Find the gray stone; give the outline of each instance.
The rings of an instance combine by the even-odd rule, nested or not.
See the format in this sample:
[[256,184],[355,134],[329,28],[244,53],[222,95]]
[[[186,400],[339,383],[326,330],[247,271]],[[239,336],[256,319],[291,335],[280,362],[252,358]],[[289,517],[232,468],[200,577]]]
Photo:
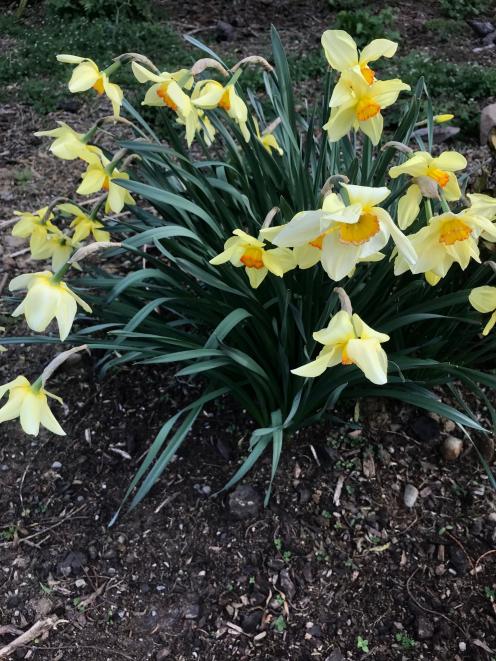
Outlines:
[[410,484],[406,484],[405,487],[403,499],[406,507],[411,508],[414,506],[417,500],[419,493],[418,489],[414,485]]
[[256,516],[259,512],[262,506],[262,497],[256,489],[248,485],[240,485],[229,495],[229,511],[233,517],[240,520]]

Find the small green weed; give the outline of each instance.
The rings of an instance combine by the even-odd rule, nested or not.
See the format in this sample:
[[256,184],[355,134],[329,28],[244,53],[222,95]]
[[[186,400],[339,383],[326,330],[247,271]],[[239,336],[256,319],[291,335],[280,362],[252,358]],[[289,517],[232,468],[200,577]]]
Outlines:
[[275,630],[279,633],[283,633],[286,629],[287,625],[285,620],[283,616],[281,615],[280,615],[273,621],[272,625]]
[[28,167],[20,169],[14,172],[14,177],[16,184],[22,187],[32,181],[33,177],[32,170]]
[[8,542],[12,541],[15,537],[16,531],[17,531],[17,527],[15,525],[11,525],[6,529],[0,532],[0,540]]
[[397,632],[395,636],[395,640],[400,644],[404,651],[408,651],[412,650],[416,645],[416,641],[408,636],[405,632]]
[[484,589],[484,593],[487,599],[488,599],[493,602],[495,602],[496,600],[496,590],[487,586]]
[[356,645],[357,649],[364,652],[368,654],[370,652],[368,640],[363,638],[359,635],[357,638]]

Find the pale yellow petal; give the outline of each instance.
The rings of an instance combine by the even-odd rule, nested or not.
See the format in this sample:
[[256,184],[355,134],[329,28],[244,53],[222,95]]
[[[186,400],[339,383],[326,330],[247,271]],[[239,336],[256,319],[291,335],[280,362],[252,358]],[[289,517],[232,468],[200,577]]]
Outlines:
[[338,71],[344,71],[358,64],[358,53],[356,44],[350,35],[346,32],[342,30],[327,30],[322,34],[321,41],[327,60],[332,68]]
[[38,436],[41,418],[41,411],[42,401],[41,397],[33,392],[27,392],[22,402],[20,410],[20,421],[22,429],[26,434]]
[[258,288],[265,278],[267,276],[268,272],[267,268],[246,268],[245,270],[248,276],[251,287],[255,289]]
[[384,385],[387,381],[387,373],[388,363],[386,354],[377,340],[373,339],[351,339],[346,346],[346,353],[348,357],[358,368],[362,370],[368,380],[377,385]]
[[398,224],[401,230],[407,229],[414,221],[417,217],[420,211],[420,203],[422,199],[422,194],[418,185],[413,183],[407,190],[405,194],[400,199],[398,203],[398,208],[397,212]]
[[375,39],[368,44],[361,52],[359,60],[359,64],[367,64],[370,62],[375,61],[382,57],[390,58],[394,56],[398,47],[397,43],[387,39],[381,38],[379,39]]
[[496,310],[496,287],[492,286],[482,286],[473,289],[469,296],[469,300],[472,306],[478,311],[482,313],[488,313]]

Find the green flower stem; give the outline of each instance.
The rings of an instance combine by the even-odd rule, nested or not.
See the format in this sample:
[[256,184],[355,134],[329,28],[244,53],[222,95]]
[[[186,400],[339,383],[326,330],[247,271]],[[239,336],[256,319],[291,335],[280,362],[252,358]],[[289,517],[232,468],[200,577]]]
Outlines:
[[424,199],[424,203],[427,219],[428,221],[433,215],[432,207],[430,199],[426,198]]
[[72,263],[71,265],[68,261],[53,275],[52,280],[53,282],[57,283],[57,284],[61,282],[65,275],[71,267]]
[[123,158],[128,152],[128,150],[126,149],[120,149],[115,155],[112,161],[107,165],[105,169],[108,174],[111,175],[114,169],[117,165]]
[[57,197],[49,204],[43,217],[41,221],[43,225],[47,222],[52,212],[57,205],[61,203],[68,203],[75,204],[70,198],[62,197]]
[[105,73],[109,79],[111,75],[121,67],[123,62],[121,60],[117,60],[113,62],[114,63],[102,71],[102,73]]
[[39,392],[43,385],[43,379],[41,374],[31,385],[32,390],[36,391],[34,392]]
[[89,217],[91,220],[95,220],[97,216],[98,213],[105,202],[108,196],[109,195],[106,195],[96,202],[90,213]]
[[451,210],[445,198],[443,193],[441,191],[440,196],[440,200],[441,206],[444,212],[449,213],[451,212]]

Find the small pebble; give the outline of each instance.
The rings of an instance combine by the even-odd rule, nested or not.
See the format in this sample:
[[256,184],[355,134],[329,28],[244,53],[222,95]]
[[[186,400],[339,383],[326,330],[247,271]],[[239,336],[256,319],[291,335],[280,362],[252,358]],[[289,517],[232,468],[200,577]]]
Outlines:
[[58,461],[54,461],[51,467],[54,470],[60,470],[62,467],[62,463]]
[[410,484],[406,484],[405,487],[403,499],[406,507],[411,508],[414,506],[419,494],[418,489],[414,485]]
[[441,453],[445,461],[453,461],[457,459],[460,455],[463,449],[463,441],[460,439],[453,436],[448,436],[444,441],[441,447]]
[[467,647],[465,642],[461,641],[463,642],[459,642],[459,649],[461,652],[465,652]]

